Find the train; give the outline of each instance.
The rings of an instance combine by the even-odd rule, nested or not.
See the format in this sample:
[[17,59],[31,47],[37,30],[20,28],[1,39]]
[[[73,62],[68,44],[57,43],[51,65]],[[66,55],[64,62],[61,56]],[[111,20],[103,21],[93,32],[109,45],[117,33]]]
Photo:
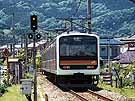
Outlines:
[[42,73],[49,75],[53,75],[54,79],[52,79],[60,85],[73,86],[80,86],[84,85],[85,87],[88,85],[92,84],[93,85],[98,85],[100,64],[99,56],[100,58],[99,51],[99,37],[97,34],[93,33],[92,34],[77,32],[64,32],[56,37],[55,39],[48,44],[43,52],[42,51],[41,58],[41,67]]

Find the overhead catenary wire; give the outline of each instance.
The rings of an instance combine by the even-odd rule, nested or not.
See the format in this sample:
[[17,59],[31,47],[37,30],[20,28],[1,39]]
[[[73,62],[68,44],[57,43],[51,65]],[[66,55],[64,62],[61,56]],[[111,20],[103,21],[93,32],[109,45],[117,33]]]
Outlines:
[[74,15],[73,13],[74,18],[76,16],[78,12],[80,7],[83,0],[79,0],[79,2],[77,3],[79,3],[77,8],[76,9]]

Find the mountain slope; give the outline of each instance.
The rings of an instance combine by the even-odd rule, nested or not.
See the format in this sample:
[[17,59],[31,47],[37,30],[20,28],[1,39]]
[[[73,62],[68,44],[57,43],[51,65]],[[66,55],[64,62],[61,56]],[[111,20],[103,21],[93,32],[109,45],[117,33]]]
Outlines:
[[[56,28],[62,26],[62,21],[57,20],[56,18],[75,17],[86,17],[87,15],[86,9],[87,6],[86,1],[88,0],[0,0],[0,32],[3,32],[3,29],[7,28],[9,29],[13,26],[13,22],[16,31],[14,31],[16,35],[17,34],[19,29],[28,30],[29,28],[30,23],[29,19],[31,14],[36,14],[38,17],[39,24],[39,28],[46,29],[51,29]],[[122,36],[126,36],[131,34],[134,33],[135,25],[135,4],[134,4],[128,0],[92,0],[92,30],[95,32],[99,33],[99,35],[110,35],[119,37]],[[5,35],[3,35],[0,34],[0,38]],[[79,5],[79,9],[77,9],[78,7]],[[13,19],[13,15],[14,13],[14,17]],[[12,19],[14,20],[12,23]]]

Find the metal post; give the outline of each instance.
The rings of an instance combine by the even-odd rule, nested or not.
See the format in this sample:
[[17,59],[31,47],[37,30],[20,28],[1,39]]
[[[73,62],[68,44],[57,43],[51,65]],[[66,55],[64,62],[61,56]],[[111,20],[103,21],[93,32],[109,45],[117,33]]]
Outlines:
[[35,30],[33,32],[33,65],[35,70],[34,77],[34,101],[37,101],[37,74],[36,61],[36,50],[35,43],[36,43]]
[[73,19],[71,17],[70,21],[71,25],[71,31],[73,31]]
[[27,72],[27,62],[28,64],[27,59],[28,61],[27,57],[27,53],[28,47],[27,48],[28,42],[27,43],[28,39],[27,41],[27,35],[25,33],[25,69]]
[[10,74],[10,67],[8,61],[8,56],[6,57],[7,61],[7,68],[8,72],[7,81],[9,84]]
[[[15,43],[13,43],[13,58],[15,58]],[[16,37],[12,38],[15,39],[15,38]]]
[[12,47],[13,48],[12,46],[14,45],[10,44],[10,51],[12,54],[12,49],[13,51]]
[[21,36],[21,48],[23,48],[23,36]]
[[110,38],[108,34],[108,36],[107,43],[108,41],[107,46],[107,63],[108,61],[107,69],[109,70],[110,80],[110,84],[112,87],[112,69],[110,63]]
[[64,19],[64,27],[66,30],[67,26],[66,21]]
[[107,46],[108,50],[107,48],[108,53],[107,51],[108,60],[108,64],[109,74],[111,75],[110,80],[111,78],[111,87],[112,85],[112,67],[110,61],[111,52],[110,54],[111,50],[110,52],[110,37],[108,35],[108,48]]
[[[15,58],[15,35],[14,35],[13,36],[13,41],[14,39],[13,46],[13,58]],[[13,33],[14,31],[14,17],[15,17],[13,12],[12,24],[12,32],[13,34],[15,34],[16,33]]]
[[91,31],[91,0],[87,0],[87,10],[88,22],[88,32],[90,35]]
[[123,86],[122,77],[120,77],[120,88],[124,87]]
[[116,77],[116,89],[118,87],[117,83],[118,79]]
[[109,35],[107,41],[108,41],[107,52],[108,65],[109,73],[111,72],[110,69],[110,40]]

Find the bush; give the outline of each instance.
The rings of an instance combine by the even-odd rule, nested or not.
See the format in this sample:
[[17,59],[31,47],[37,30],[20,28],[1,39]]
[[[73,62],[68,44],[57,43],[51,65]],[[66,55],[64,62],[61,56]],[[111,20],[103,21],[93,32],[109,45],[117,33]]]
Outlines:
[[24,78],[27,79],[33,78],[33,75],[28,72],[27,71],[24,75]]
[[7,92],[7,86],[4,84],[0,84],[0,93],[4,94],[5,92],[6,90]]
[[5,79],[4,78],[3,82],[7,87],[12,85]]
[[133,81],[129,79],[124,79],[123,82],[123,86],[132,86],[133,82],[132,84]]
[[3,81],[3,84],[0,84],[0,96],[6,92],[8,91],[7,88],[8,87],[12,85],[9,83],[8,82],[5,78]]

